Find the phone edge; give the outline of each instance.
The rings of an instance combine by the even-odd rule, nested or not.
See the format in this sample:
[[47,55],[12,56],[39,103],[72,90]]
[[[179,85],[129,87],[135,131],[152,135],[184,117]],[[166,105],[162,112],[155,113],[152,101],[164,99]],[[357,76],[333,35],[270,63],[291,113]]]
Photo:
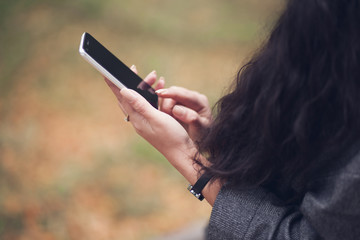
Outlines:
[[79,52],[82,57],[96,69],[105,77],[117,86],[119,89],[126,88],[122,83],[104,68],[95,60],[88,54],[86,52],[83,48],[84,39],[85,39],[86,32],[84,32],[81,39],[79,48]]

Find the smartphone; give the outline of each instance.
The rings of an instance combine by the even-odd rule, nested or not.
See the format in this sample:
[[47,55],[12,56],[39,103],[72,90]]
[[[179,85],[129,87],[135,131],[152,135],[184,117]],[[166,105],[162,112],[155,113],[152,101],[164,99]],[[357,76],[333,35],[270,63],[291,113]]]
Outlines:
[[158,97],[156,94],[154,89],[137,75],[99,42],[93,37],[88,33],[86,32],[82,34],[79,50],[80,55],[101,73],[105,77],[115,84],[119,89],[126,88],[133,89],[145,98],[150,104],[156,108],[158,108]]

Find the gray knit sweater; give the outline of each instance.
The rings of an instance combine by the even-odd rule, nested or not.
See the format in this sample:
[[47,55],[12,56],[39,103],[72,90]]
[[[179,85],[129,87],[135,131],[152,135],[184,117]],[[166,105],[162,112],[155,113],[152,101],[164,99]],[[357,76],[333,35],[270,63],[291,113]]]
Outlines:
[[314,181],[314,188],[306,194],[299,206],[282,206],[277,204],[278,200],[275,195],[268,191],[261,188],[249,190],[243,190],[235,188],[223,187],[218,195],[211,214],[210,222],[207,231],[207,239],[221,240],[226,239],[282,239],[286,240],[299,239],[360,240],[360,151],[356,150],[354,154],[348,155],[340,160],[341,164],[327,172],[323,175]]

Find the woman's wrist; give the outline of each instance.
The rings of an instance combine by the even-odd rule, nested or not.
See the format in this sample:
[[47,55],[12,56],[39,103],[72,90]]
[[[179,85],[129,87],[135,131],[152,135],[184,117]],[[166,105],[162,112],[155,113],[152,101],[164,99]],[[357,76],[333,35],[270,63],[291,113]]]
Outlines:
[[[190,185],[194,185],[196,183],[203,173],[201,171],[201,166],[194,161],[196,155],[198,159],[202,165],[208,166],[209,164],[206,158],[201,155],[197,155],[199,151],[190,139],[191,142],[178,148],[174,149],[171,152],[169,151],[164,155],[168,160],[184,177],[188,181]],[[222,183],[218,180],[208,182],[201,192],[202,194],[212,207],[213,203],[214,204],[216,197],[221,188]]]
[[199,165],[194,162],[194,159],[198,151],[196,147],[193,143],[191,139],[189,138],[184,144],[180,145],[177,146],[171,149],[169,149],[165,152],[163,154],[165,157],[170,163],[174,167],[185,177],[190,184],[194,184],[197,180],[197,176],[201,168]]

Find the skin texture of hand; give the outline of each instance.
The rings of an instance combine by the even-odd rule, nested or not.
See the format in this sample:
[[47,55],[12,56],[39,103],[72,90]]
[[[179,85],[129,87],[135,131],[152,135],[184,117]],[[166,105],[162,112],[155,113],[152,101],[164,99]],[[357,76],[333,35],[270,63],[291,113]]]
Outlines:
[[172,116],[178,120],[184,127],[187,131],[190,137],[194,141],[198,141],[203,131],[208,128],[212,120],[211,110],[206,96],[197,92],[193,91],[180,87],[173,86],[167,89],[158,89],[156,92],[159,97],[163,98],[160,104],[160,110]]
[[[188,180],[190,184],[194,185],[199,176],[199,166],[194,163],[193,159],[197,151],[197,149],[185,128],[180,122],[170,115],[156,109],[152,106],[139,94],[133,90],[124,88],[120,90],[109,80],[105,80],[115,95],[122,110],[128,114],[130,118],[130,122],[133,126],[136,132],[162,153],[169,162]],[[221,186],[219,182],[215,182],[206,186],[202,192],[208,202],[213,205]],[[143,80],[153,86],[156,81],[156,74],[154,70]],[[164,87],[164,79],[161,77],[155,87],[157,90]],[[200,155],[200,161],[206,166],[207,160]],[[196,103],[189,107],[193,107],[200,104]],[[136,68],[132,67],[132,71],[136,72]]]
[[[150,143],[166,157],[172,165],[178,169],[183,167],[176,160],[172,160],[174,156],[178,156],[193,162],[192,160],[196,152],[196,148],[183,126],[179,122],[169,115],[163,112],[157,110],[150,105],[144,98],[134,91],[129,89],[123,89],[120,91],[112,82],[107,79],[105,80],[115,95],[119,103],[120,108],[127,114],[130,116],[130,121],[137,133]],[[156,81],[156,72],[152,71],[144,80],[150,85],[154,85]],[[155,90],[164,87],[164,79],[161,77],[155,86]],[[130,68],[136,73],[137,73],[135,65]]]

